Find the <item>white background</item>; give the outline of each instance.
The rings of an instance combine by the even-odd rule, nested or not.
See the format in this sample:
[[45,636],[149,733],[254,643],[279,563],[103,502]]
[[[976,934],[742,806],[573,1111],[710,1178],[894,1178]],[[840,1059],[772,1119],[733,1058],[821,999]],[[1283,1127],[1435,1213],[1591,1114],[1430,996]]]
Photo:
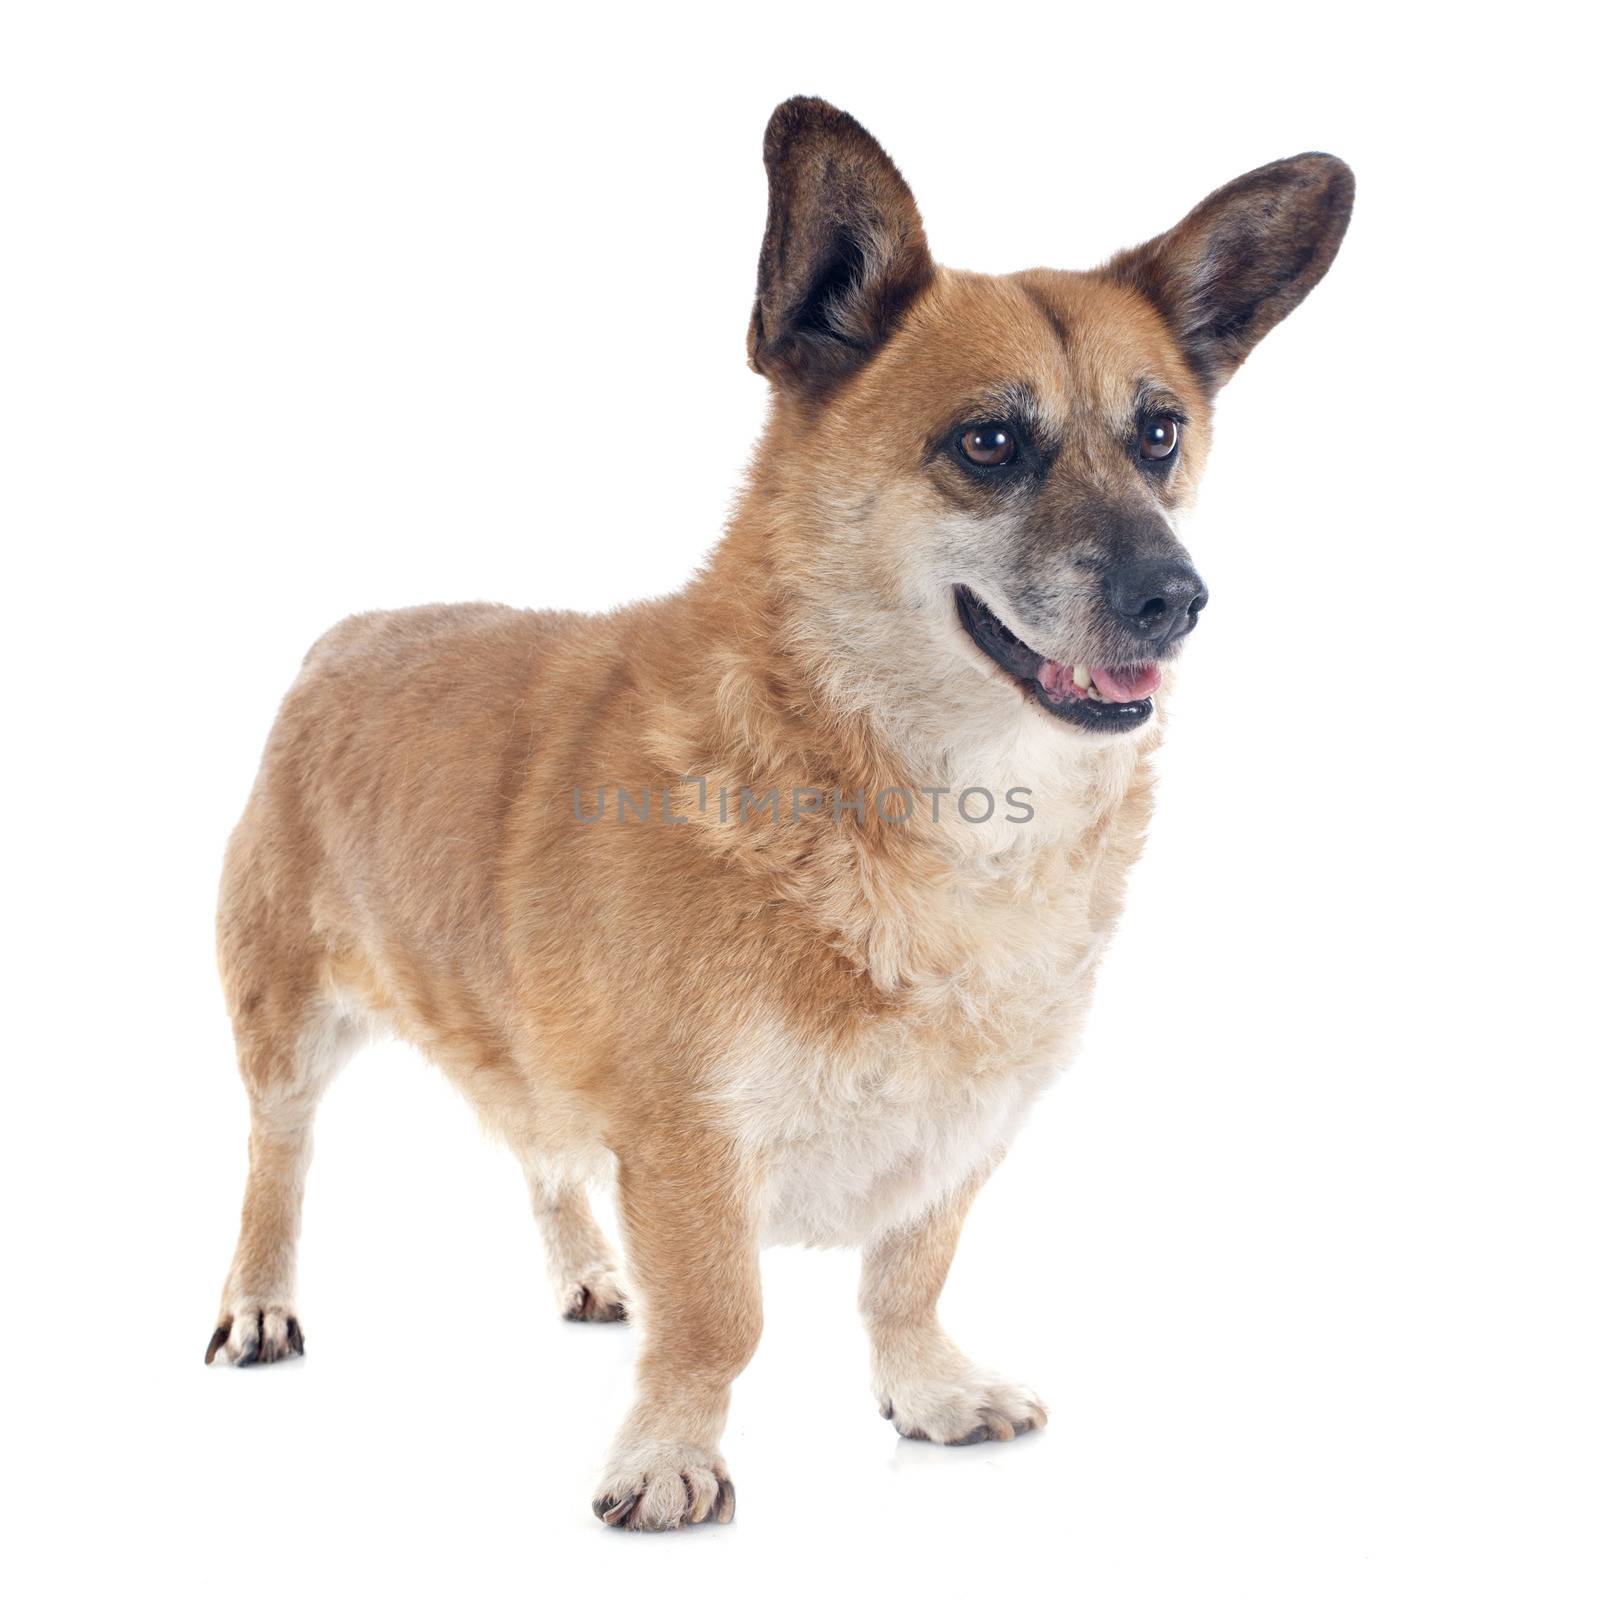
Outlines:
[[[1572,116],[1584,46],[1553,11],[1521,5],[1488,31],[1460,11],[1111,6],[616,8],[80,5],[8,5],[0,29],[0,511],[5,542],[7,1030],[4,1092],[6,1587],[16,1595],[618,1594],[962,1593],[1015,1586],[1088,1596],[1595,1595],[1597,1478],[1592,827],[1593,257],[1574,224],[1592,210],[1592,137]],[[825,94],[866,121],[906,170],[940,259],[981,270],[1090,263],[1163,227],[1233,174],[1309,146],[1346,156],[1360,180],[1354,226],[1328,279],[1228,388],[1191,546],[1215,597],[1188,655],[1152,834],[1080,1062],[1043,1105],[973,1215],[944,1306],[969,1351],[1038,1386],[1054,1409],[1043,1435],[953,1452],[898,1441],[869,1399],[849,1255],[769,1254],[767,1338],[737,1392],[726,1448],[740,1491],[733,1526],[647,1540],[603,1531],[587,1497],[627,1391],[630,1332],[555,1319],[518,1173],[433,1070],[397,1046],[370,1052],[332,1090],[319,1125],[301,1280],[308,1360],[244,1373],[201,1365],[236,1224],[247,1125],[210,953],[214,879],[276,702],[311,638],[346,611],[451,598],[595,608],[675,587],[715,539],[765,404],[742,350],[765,200],[758,145],[770,106],[795,91]]]

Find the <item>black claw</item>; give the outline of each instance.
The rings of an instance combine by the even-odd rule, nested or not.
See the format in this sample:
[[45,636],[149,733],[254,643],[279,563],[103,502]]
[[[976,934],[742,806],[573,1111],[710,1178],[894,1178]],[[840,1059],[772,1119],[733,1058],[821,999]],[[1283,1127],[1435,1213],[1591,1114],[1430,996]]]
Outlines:
[[231,1318],[217,1327],[212,1335],[205,1354],[205,1364],[209,1365],[213,1363],[215,1357],[225,1344],[231,1330]]
[[959,1439],[949,1441],[953,1446],[964,1446],[986,1441],[991,1438],[991,1432],[988,1426],[984,1424],[980,1424],[967,1435]]
[[627,1310],[622,1302],[602,1302],[587,1285],[579,1285],[579,1299],[563,1313],[565,1320],[577,1322],[585,1321],[597,1323],[627,1321]]
[[304,1344],[303,1333],[296,1319],[291,1316],[287,1322],[287,1339],[289,1351],[297,1355],[304,1355]]
[[636,1492],[619,1501],[604,1497],[600,1497],[593,1502],[593,1509],[596,1516],[612,1527],[621,1526],[637,1504],[640,1497]]
[[271,1346],[266,1339],[264,1326],[265,1314],[258,1312],[255,1319],[255,1335],[245,1347],[238,1365],[245,1366],[260,1364],[270,1364],[274,1358]]

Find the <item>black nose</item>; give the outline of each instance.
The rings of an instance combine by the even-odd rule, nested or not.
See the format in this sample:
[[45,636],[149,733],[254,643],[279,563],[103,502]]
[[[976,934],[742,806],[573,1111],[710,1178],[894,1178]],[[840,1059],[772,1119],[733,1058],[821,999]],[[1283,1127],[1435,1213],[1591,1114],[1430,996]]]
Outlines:
[[1105,578],[1106,599],[1117,620],[1155,648],[1178,640],[1195,626],[1199,613],[1208,602],[1208,591],[1198,574],[1186,560],[1165,558],[1127,562],[1113,569]]

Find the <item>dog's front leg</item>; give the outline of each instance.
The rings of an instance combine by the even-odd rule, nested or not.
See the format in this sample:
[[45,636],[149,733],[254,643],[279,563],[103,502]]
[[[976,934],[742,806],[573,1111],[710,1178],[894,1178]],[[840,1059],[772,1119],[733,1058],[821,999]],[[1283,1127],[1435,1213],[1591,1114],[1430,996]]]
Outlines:
[[734,1489],[719,1450],[733,1380],[753,1356],[762,1326],[755,1189],[750,1175],[725,1143],[692,1129],[661,1127],[645,1143],[619,1151],[619,1210],[634,1300],[629,1310],[640,1331],[635,1401],[618,1435],[593,1504],[596,1515],[609,1524],[637,1530],[665,1530],[709,1519],[727,1523],[734,1514]]
[[917,1223],[880,1235],[864,1252],[859,1304],[871,1338],[873,1382],[882,1413],[904,1437],[946,1444],[968,1444],[988,1439],[1008,1440],[1046,1422],[1046,1409],[1033,1392],[978,1367],[957,1348],[938,1322],[936,1308],[968,1209],[982,1182],[981,1177],[939,1203]]

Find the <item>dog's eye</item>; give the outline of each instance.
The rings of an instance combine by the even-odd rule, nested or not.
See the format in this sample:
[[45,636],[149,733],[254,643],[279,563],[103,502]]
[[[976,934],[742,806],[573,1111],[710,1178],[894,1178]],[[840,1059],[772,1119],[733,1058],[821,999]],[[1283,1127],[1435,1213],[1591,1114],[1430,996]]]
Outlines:
[[1169,416],[1161,416],[1151,420],[1146,424],[1141,438],[1140,453],[1142,458],[1153,461],[1165,460],[1171,456],[1177,448],[1179,437],[1179,424],[1176,418]]
[[1010,429],[999,424],[986,424],[966,430],[961,437],[960,444],[962,452],[969,461],[981,467],[992,468],[1004,466],[1014,459],[1016,452],[1016,441]]

